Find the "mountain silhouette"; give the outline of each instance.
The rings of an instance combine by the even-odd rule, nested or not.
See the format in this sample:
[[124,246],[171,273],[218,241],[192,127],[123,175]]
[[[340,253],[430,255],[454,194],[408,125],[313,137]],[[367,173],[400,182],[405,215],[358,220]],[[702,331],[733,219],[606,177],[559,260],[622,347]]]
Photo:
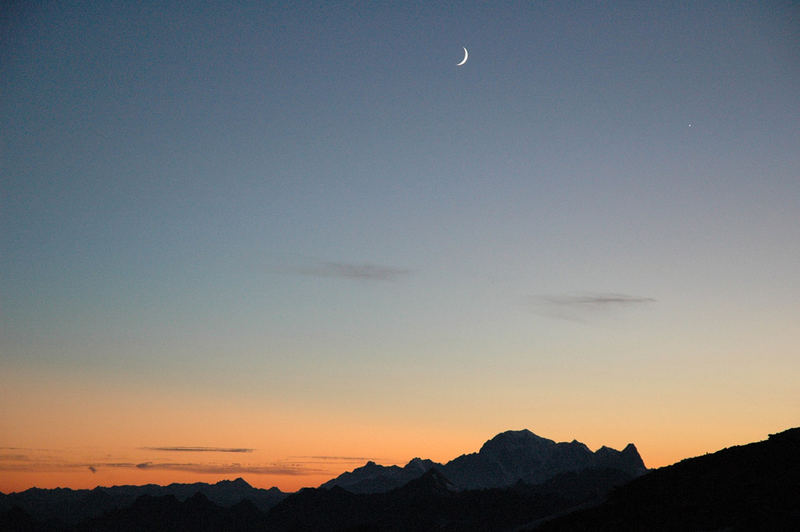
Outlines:
[[346,472],[320,486],[322,488],[331,488],[335,486],[341,487],[353,493],[376,493],[385,492],[405,484],[410,481],[419,477],[431,468],[441,468],[442,466],[430,460],[425,460],[418,458],[413,458],[405,467],[377,465],[373,460],[368,462],[363,466],[355,469],[351,472]]
[[0,512],[16,507],[40,521],[72,525],[88,519],[98,517],[109,511],[130,506],[142,496],[158,497],[171,496],[181,503],[199,493],[206,497],[210,502],[226,508],[235,505],[243,500],[249,500],[258,510],[267,511],[288,495],[275,488],[266,490],[252,487],[242,477],[232,481],[225,480],[212,484],[203,483],[159,485],[97,487],[91,490],[75,490],[64,488],[49,490],[34,488],[21,492],[7,495],[0,495]]
[[[268,523],[268,530],[322,530],[370,527],[392,530],[425,530],[441,528],[493,530],[509,526],[519,526],[559,512],[564,512],[603,496],[614,486],[624,483],[644,470],[644,464],[633,446],[620,453],[609,449],[594,453],[578,442],[559,444],[526,431],[504,432],[487,441],[477,453],[463,455],[445,465],[416,457],[404,466],[382,466],[372,462],[340,476],[317,489],[307,488],[289,496],[276,489],[264,490],[253,488],[242,479],[215,483],[127,486],[86,490],[29,490],[0,497],[0,514],[18,524],[21,530],[33,521],[39,530],[159,530],[160,524],[172,529],[209,529],[202,527],[248,530],[248,514],[252,523]],[[606,463],[619,469],[603,469]]]
[[198,492],[181,502],[173,495],[156,496],[144,495],[138,497],[130,507],[112,510],[100,517],[91,519],[75,528],[76,532],[102,532],[109,531],[122,532],[157,531],[162,530],[194,532],[267,530],[266,516],[247,500],[240,502],[228,509],[213,503],[203,493]]
[[354,493],[376,493],[385,492],[402,485],[419,476],[421,468],[436,469],[452,482],[456,489],[479,489],[508,487],[520,481],[530,484],[539,484],[558,474],[593,469],[611,468],[623,471],[632,476],[642,475],[647,470],[635,446],[629,443],[622,452],[604,446],[594,453],[585,445],[577,441],[557,443],[552,440],[540,437],[528,430],[501,432],[485,443],[477,453],[465,454],[458,457],[444,465],[416,458],[403,467],[393,466],[382,466],[370,461],[364,466],[343,474],[321,485],[322,488],[341,487]]
[[774,434],[764,441],[724,449],[715,453],[684,460],[676,464],[651,471],[614,491],[606,502],[597,507],[570,514],[541,525],[537,530],[549,532],[563,531],[688,530],[800,530],[800,427]]
[[270,530],[282,531],[353,530],[405,531],[450,530],[470,530],[491,531],[515,529],[546,517],[598,501],[614,487],[629,481],[632,477],[618,470],[588,470],[563,474],[571,478],[555,478],[543,485],[533,486],[520,482],[510,487],[473,490],[457,490],[450,480],[438,469],[432,468],[421,476],[399,487],[386,492],[374,493],[353,493],[338,486],[331,488],[308,488],[288,497],[269,512],[268,519]]
[[[642,474],[643,463],[632,444],[621,451],[603,448],[593,453],[578,442],[556,443],[523,430],[503,433],[488,441],[478,452],[462,456],[445,465],[416,459],[404,467],[383,468],[372,462],[344,477],[353,481],[360,474],[404,475],[431,466],[410,480],[390,490],[373,493],[354,493],[336,485],[330,488],[305,488],[294,494],[253,488],[241,479],[210,484],[174,484],[167,486],[123,486],[90,490],[36,489],[0,496],[0,531],[73,532],[192,530],[270,531],[274,532],[332,530],[464,530],[538,530],[546,532],[594,530],[794,530],[800,521],[800,427],[770,436],[768,440],[726,449]],[[446,473],[453,462],[469,475],[489,474],[489,482],[521,477],[509,486],[473,489],[457,485]],[[523,475],[545,476],[560,468],[570,468],[535,484],[522,479]]]

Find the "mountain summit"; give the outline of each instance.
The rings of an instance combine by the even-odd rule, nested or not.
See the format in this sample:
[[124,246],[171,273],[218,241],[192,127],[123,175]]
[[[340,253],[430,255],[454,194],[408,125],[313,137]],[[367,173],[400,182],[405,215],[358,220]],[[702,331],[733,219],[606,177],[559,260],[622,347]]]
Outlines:
[[485,442],[478,452],[462,455],[445,464],[441,464],[416,458],[403,467],[395,466],[382,466],[372,462],[325,483],[322,488],[341,487],[354,493],[376,493],[389,491],[418,477],[427,470],[432,468],[442,473],[457,490],[507,487],[521,481],[530,484],[539,484],[561,473],[582,471],[588,469],[615,469],[637,477],[647,470],[635,446],[629,443],[622,452],[604,446],[594,453],[584,444],[577,441],[556,443],[552,440],[538,436],[528,429],[517,431],[506,431]]

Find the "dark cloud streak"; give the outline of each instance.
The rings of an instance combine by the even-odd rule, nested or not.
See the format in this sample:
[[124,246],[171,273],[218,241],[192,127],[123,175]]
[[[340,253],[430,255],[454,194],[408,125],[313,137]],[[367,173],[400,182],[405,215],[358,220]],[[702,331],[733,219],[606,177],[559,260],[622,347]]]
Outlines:
[[361,457],[339,456],[301,456],[300,458],[319,460],[336,461],[375,461],[380,459],[368,457]]
[[269,474],[299,476],[319,473],[324,472],[324,470],[280,464],[264,465],[220,464],[176,463],[165,462],[165,463],[143,462],[135,465],[136,469],[147,470],[161,470],[178,471],[198,473],[221,474]]
[[39,461],[41,462],[16,463],[0,463],[0,471],[21,472],[52,472],[82,469],[95,473],[101,469],[126,469],[178,471],[205,474],[265,474],[299,476],[326,473],[326,469],[312,468],[305,464],[288,463],[260,464],[218,463],[189,463],[155,462],[149,461],[137,463],[122,462],[92,463]]
[[617,293],[588,293],[584,294],[555,294],[532,296],[531,301],[537,314],[549,317],[583,323],[591,316],[595,317],[601,314],[612,313],[624,308],[631,308],[656,302],[656,298]]
[[167,446],[165,447],[142,447],[141,450],[176,452],[211,452],[234,453],[251,453],[256,449],[248,448],[234,448],[212,447],[188,446]]
[[0,461],[17,461],[15,462],[24,461],[31,461],[32,459],[28,455],[22,454],[0,454]]
[[539,297],[543,302],[554,305],[577,307],[585,307],[620,306],[628,306],[655,302],[657,300],[649,297],[635,296],[618,293],[601,293],[599,294],[575,295],[543,295]]
[[59,471],[79,469],[84,469],[88,468],[90,471],[95,472],[100,468],[133,468],[137,465],[133,463],[95,463],[91,464],[76,462],[50,461],[46,460],[31,460],[26,463],[10,464],[0,462],[0,471],[38,472],[45,471]]

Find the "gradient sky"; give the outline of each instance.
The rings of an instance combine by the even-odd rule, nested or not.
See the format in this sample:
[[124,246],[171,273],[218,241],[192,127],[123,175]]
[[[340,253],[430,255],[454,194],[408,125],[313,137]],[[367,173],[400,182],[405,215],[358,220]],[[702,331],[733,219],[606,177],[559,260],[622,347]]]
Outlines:
[[[37,487],[206,480],[243,477],[253,485],[291,490],[317,484],[368,459],[403,464],[415,455],[443,461],[474,450],[499,431],[524,428],[557,441],[577,439],[594,448],[634,443],[651,468],[800,425],[800,9],[796,2],[510,2],[452,3],[91,2],[21,3],[0,10],[0,492]],[[456,68],[466,46],[470,60]]]

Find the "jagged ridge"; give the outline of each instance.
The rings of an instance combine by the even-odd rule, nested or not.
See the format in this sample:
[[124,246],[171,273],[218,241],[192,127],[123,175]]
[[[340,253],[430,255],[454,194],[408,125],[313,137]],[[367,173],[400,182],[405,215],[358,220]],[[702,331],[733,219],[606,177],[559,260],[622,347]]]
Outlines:
[[584,444],[577,441],[556,443],[552,440],[538,436],[528,429],[500,433],[485,443],[477,453],[464,454],[445,464],[415,458],[405,466],[382,466],[372,462],[325,483],[320,487],[327,488],[338,486],[354,493],[377,493],[389,491],[418,477],[427,469],[433,468],[441,472],[458,489],[478,489],[508,487],[520,481],[530,484],[539,484],[561,473],[607,468],[620,470],[632,476],[642,475],[647,470],[635,446],[629,443],[621,452],[604,446],[594,453]]

